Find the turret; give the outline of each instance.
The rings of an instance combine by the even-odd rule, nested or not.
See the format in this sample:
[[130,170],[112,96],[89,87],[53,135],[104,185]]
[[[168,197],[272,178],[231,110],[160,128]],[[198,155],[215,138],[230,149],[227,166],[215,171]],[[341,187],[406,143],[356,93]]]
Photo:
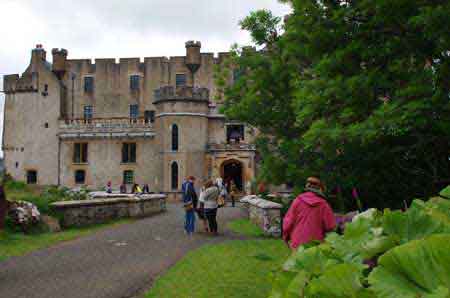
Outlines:
[[194,75],[196,71],[200,68],[201,64],[201,56],[200,52],[201,48],[201,42],[197,41],[189,41],[185,43],[186,49],[186,56],[185,63],[189,70],[191,71],[192,75],[192,84],[194,87]]
[[67,59],[68,51],[64,49],[60,49],[54,48],[52,51],[53,61],[52,70],[57,76],[60,80],[63,77],[66,71],[66,63]]

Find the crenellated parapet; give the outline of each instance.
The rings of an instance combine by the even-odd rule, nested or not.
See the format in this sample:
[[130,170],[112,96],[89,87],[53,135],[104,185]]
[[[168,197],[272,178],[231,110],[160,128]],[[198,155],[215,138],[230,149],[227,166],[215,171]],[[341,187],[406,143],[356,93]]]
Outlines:
[[38,92],[38,73],[34,72],[26,72],[25,74],[24,72],[20,78],[18,74],[6,75],[4,77],[4,90],[6,94],[9,94],[19,92]]
[[154,103],[157,103],[165,101],[192,101],[209,102],[209,88],[199,88],[188,86],[179,87],[169,86],[164,86],[154,91],[154,96],[155,100]]

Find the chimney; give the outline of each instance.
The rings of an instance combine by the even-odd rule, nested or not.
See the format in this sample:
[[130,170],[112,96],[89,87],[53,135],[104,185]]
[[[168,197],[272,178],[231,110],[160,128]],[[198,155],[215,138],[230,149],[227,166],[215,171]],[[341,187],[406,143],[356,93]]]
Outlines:
[[57,76],[60,80],[63,77],[66,71],[66,64],[68,52],[66,49],[59,49],[55,48],[53,49],[52,50],[53,62],[52,66],[52,70]]
[[42,44],[37,44],[35,48],[32,50],[31,61],[32,71],[35,72],[36,65],[45,61],[46,61],[46,52],[43,48]]

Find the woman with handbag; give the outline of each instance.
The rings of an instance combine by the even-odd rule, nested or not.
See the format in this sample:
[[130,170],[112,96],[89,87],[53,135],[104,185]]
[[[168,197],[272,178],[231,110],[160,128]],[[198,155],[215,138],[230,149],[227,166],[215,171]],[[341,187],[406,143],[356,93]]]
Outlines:
[[212,180],[208,180],[204,186],[205,190],[200,195],[199,201],[204,204],[204,213],[207,220],[208,220],[209,230],[213,235],[217,235],[218,231],[217,218],[218,200],[220,192],[218,187],[214,184]]

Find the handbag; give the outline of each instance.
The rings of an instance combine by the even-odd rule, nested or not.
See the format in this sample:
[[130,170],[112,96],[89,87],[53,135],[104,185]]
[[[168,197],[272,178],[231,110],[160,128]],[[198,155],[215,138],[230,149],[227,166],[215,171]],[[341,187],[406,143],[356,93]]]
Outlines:
[[184,207],[185,211],[190,211],[194,209],[193,203],[187,203],[189,204],[185,204]]

